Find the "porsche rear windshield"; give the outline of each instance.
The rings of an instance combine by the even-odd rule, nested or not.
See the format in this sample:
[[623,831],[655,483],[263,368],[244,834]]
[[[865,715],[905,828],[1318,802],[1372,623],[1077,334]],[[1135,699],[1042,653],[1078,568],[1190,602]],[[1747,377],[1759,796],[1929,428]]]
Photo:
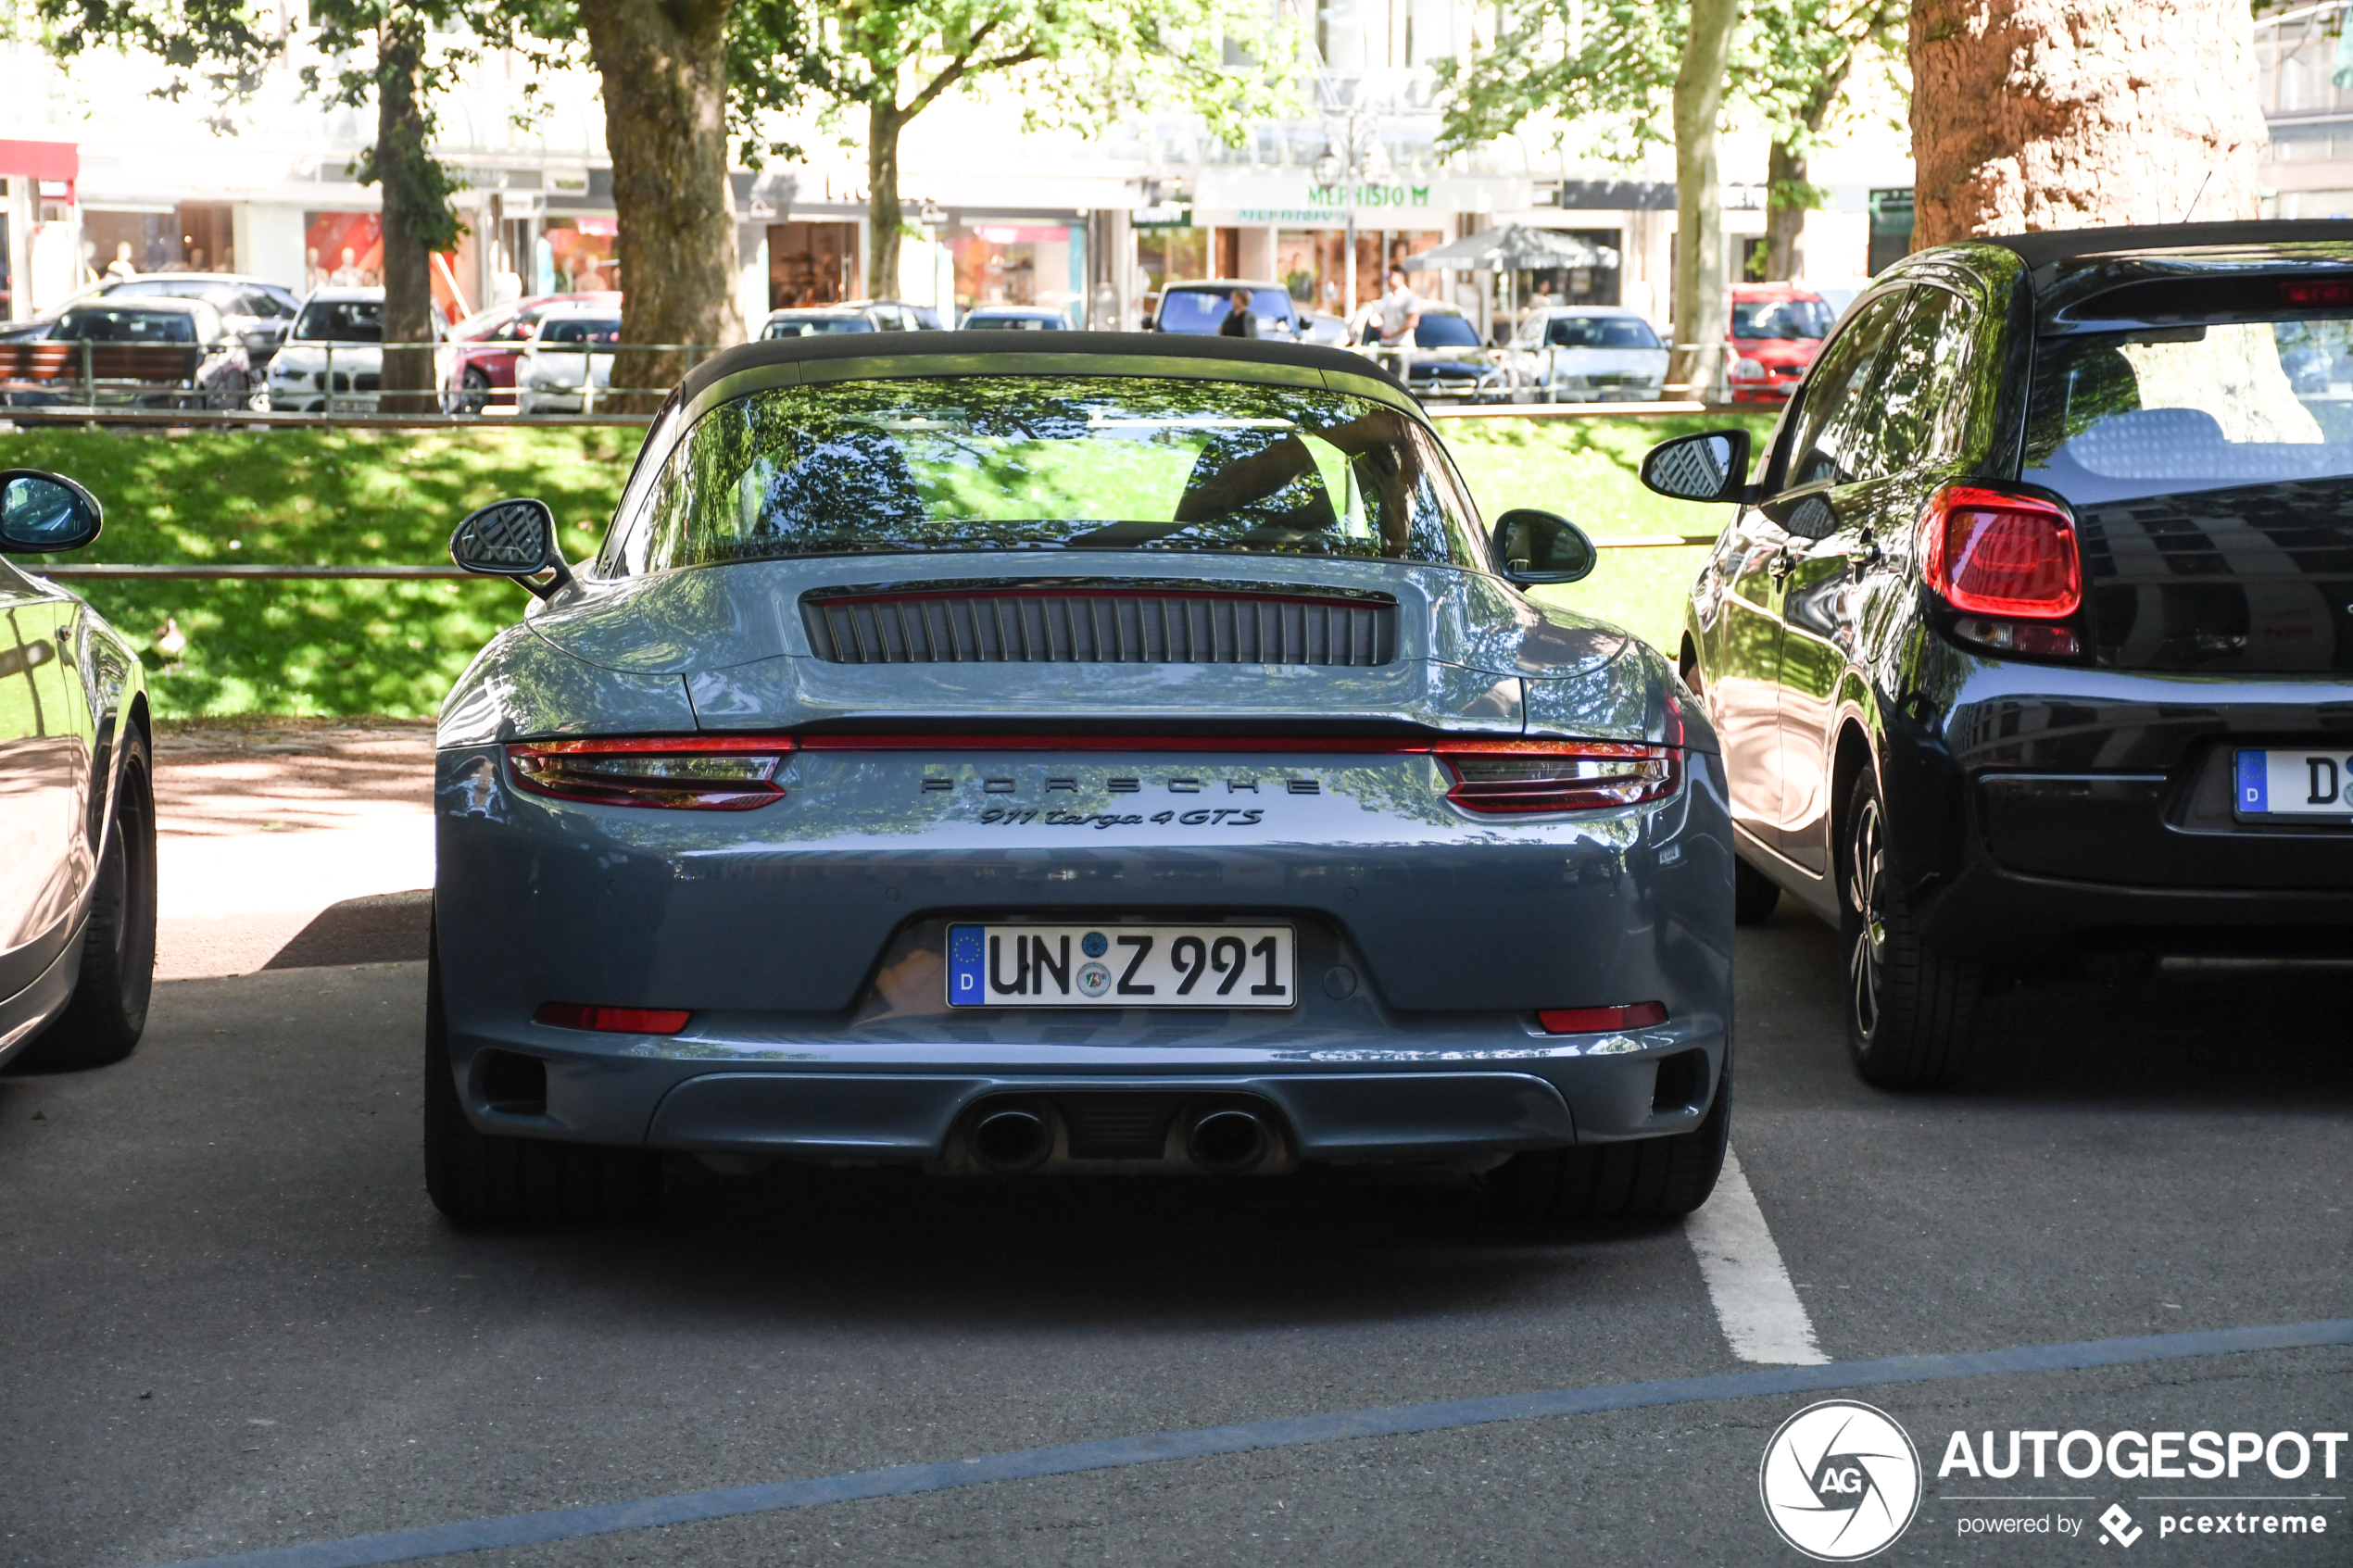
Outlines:
[[2082,506],[2254,484],[2353,477],[2353,315],[2301,315],[2301,319],[2208,320],[2049,337],[2037,344],[2023,476]]
[[1327,391],[1171,378],[973,378],[850,382],[758,393],[710,410],[685,434],[650,487],[621,515],[602,564],[607,575],[795,557],[972,551],[1106,550],[1247,552],[1467,565],[1479,561],[1473,514],[1433,438],[1410,416],[1371,400]]

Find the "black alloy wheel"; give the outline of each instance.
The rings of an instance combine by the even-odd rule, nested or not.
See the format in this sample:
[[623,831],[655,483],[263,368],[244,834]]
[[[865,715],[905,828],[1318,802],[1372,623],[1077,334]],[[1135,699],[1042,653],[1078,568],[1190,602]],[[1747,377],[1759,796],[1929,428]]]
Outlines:
[[1627,1141],[1520,1153],[1478,1179],[1479,1194],[1491,1207],[1513,1220],[1539,1222],[1622,1221],[1653,1222],[1679,1219],[1700,1208],[1711,1194],[1720,1173],[1729,1141],[1732,1082],[1730,1035],[1728,1027],[1724,1064],[1709,1110],[1699,1125],[1685,1133]]
[[1874,772],[1866,770],[1854,784],[1842,836],[1839,869],[1848,1040],[1856,1073],[1867,1082],[1885,1089],[1919,1090],[1943,1086],[1958,1073],[1969,1052],[1983,976],[1979,965],[1941,953],[1920,940],[1906,901],[1887,871],[1884,813]]
[[471,1124],[459,1097],[449,1048],[435,931],[430,938],[423,1091],[424,1173],[428,1196],[445,1216],[463,1226],[482,1226],[603,1221],[644,1216],[658,1208],[663,1188],[659,1159],[642,1148],[609,1148],[486,1134]]
[[121,772],[116,801],[106,832],[83,935],[80,973],[70,1002],[19,1060],[33,1071],[79,1070],[116,1063],[132,1053],[143,1035],[152,993],[157,922],[155,822],[147,742],[134,725],[121,739]]
[[491,395],[492,383],[486,371],[476,366],[468,366],[463,372],[459,411],[476,417],[484,412]]

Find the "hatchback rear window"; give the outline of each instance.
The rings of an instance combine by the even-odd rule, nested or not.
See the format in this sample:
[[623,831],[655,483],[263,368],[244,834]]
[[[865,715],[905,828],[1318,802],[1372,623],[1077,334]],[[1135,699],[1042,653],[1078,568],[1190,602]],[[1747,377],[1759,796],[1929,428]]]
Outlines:
[[311,342],[381,343],[383,339],[383,307],[380,301],[346,300],[342,301],[316,301],[305,307],[291,337]]
[[99,343],[193,345],[198,341],[195,318],[184,312],[146,311],[134,308],[99,306],[80,307],[66,313],[57,322],[53,334],[57,339]]
[[[1172,289],[1164,295],[1157,322],[1159,330],[1175,332],[1216,333],[1232,309],[1231,290]],[[1288,321],[1290,308],[1288,293],[1280,288],[1251,289],[1251,314],[1263,321]]]
[[976,551],[1227,551],[1470,565],[1478,561],[1475,516],[1432,436],[1412,416],[1367,399],[1321,391],[1186,379],[969,377],[911,381],[857,381],[756,394],[712,408],[680,441],[638,515],[622,517],[604,569],[611,574],[794,557]]
[[1628,349],[1655,349],[1662,345],[1648,323],[1634,318],[1557,318],[1548,324],[1545,341],[1549,346],[1561,347]]
[[2274,320],[2221,320],[2045,338],[2038,345],[2023,476],[2082,506],[2191,492],[2353,476],[2353,317]]
[[549,320],[542,326],[537,340],[542,345],[569,345],[610,344],[618,342],[622,324],[618,319],[592,319],[567,318]]
[[873,322],[860,315],[835,315],[783,318],[771,320],[763,329],[762,337],[768,339],[783,339],[812,335],[870,332],[876,330]]
[[1826,337],[1836,320],[1826,303],[1818,299],[1801,298],[1782,301],[1736,302],[1732,307],[1732,335],[1735,340],[1768,341],[1818,340]]

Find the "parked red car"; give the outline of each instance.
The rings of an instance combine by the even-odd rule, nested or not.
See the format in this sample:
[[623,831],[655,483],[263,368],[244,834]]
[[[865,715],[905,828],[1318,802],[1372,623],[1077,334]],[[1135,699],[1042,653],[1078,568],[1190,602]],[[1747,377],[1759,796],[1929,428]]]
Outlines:
[[586,292],[527,297],[468,319],[454,328],[441,400],[446,413],[481,414],[502,389],[508,395],[497,400],[511,412],[517,364],[528,345],[541,317],[551,307],[571,304],[591,304],[619,310],[623,297],[619,292]]
[[1838,313],[1820,296],[1800,286],[1785,283],[1737,283],[1730,288],[1731,316],[1728,340],[1732,351],[1726,370],[1733,402],[1785,402],[1814,360]]

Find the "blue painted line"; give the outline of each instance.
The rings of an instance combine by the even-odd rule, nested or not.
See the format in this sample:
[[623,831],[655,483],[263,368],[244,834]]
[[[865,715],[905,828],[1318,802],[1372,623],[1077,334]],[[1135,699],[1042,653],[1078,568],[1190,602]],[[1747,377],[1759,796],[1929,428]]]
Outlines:
[[470,1521],[183,1562],[171,1568],[364,1568],[492,1549],[523,1547],[599,1535],[1174,1461],[1553,1417],[2009,1374],[2082,1370],[2273,1350],[2353,1345],[2353,1318],[2303,1323],[2238,1328],[1800,1367],[1338,1412],[1026,1450],[961,1461],[919,1464]]

